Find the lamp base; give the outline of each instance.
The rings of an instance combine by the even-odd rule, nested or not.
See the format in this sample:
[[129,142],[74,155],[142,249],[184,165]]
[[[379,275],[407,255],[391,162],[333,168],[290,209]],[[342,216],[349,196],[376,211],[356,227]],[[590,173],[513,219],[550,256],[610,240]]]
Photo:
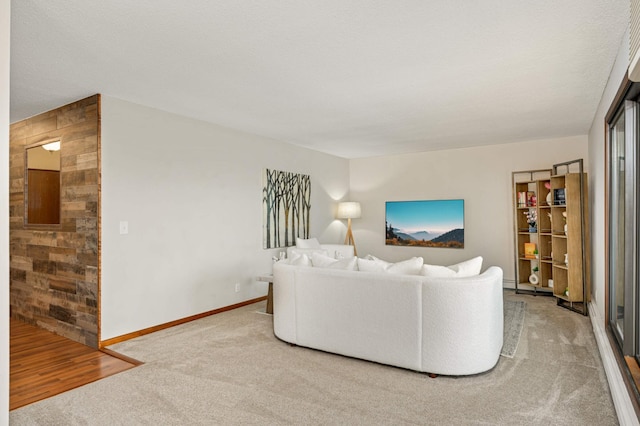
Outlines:
[[356,246],[351,227],[351,220],[349,217],[348,222],[348,227],[344,243],[346,245],[352,245],[354,248],[354,255],[357,256],[357,251]]

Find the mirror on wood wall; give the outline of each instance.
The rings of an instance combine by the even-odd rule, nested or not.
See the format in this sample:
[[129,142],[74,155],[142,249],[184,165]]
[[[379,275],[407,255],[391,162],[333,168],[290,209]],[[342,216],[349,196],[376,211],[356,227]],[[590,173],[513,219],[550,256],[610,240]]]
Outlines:
[[60,173],[61,167],[60,140],[51,140],[27,147],[26,152],[25,198],[26,210],[26,224],[33,225],[53,225],[60,224],[60,196],[61,180]]

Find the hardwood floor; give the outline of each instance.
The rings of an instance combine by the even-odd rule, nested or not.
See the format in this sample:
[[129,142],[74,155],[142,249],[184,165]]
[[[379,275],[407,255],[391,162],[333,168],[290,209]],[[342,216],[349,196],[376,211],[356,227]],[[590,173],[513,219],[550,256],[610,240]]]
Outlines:
[[129,369],[142,363],[107,350],[103,351],[96,350],[17,320],[10,319],[10,410],[32,403]]

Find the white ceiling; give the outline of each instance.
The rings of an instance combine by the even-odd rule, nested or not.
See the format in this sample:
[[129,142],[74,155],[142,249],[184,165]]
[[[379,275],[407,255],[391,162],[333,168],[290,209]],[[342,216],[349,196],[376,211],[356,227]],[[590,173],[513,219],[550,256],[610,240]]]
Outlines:
[[354,158],[587,134],[628,22],[629,0],[395,0],[184,0],[13,0],[12,5],[11,78],[11,118],[13,122],[96,93],[103,94],[344,157]]

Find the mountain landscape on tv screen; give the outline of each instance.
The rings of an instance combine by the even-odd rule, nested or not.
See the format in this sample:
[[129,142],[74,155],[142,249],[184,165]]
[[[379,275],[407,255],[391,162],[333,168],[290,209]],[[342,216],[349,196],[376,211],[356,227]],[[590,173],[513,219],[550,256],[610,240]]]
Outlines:
[[403,232],[396,228],[389,227],[387,230],[386,245],[412,246],[425,247],[437,247],[460,248],[464,248],[464,229],[460,228],[454,229],[447,232],[431,232],[425,230],[411,233]]

